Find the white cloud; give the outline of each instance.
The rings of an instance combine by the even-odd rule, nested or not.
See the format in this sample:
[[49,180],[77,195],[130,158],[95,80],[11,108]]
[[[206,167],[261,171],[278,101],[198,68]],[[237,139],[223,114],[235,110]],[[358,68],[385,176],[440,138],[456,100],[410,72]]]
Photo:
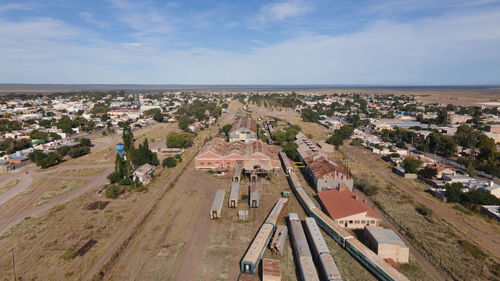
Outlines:
[[80,12],[79,15],[81,18],[89,23],[93,24],[102,29],[109,29],[110,26],[109,25],[107,22],[99,20],[96,19],[92,13],[86,12]]
[[0,13],[9,12],[9,11],[18,10],[29,10],[33,8],[34,7],[30,4],[24,3],[7,3],[5,4],[0,4]]
[[253,18],[249,20],[253,28],[258,28],[263,26],[269,23],[282,21],[304,15],[313,11],[313,7],[311,3],[307,0],[286,0],[286,1],[270,3],[265,5],[261,7],[260,12]]
[[202,48],[178,48],[174,51],[163,49],[160,44],[140,40],[118,43],[95,39],[87,44],[80,44],[75,40],[57,40],[61,38],[75,38],[82,40],[81,32],[59,21],[48,19],[40,19],[19,23],[0,21],[0,48],[0,64],[9,66],[0,69],[0,82],[59,83],[178,83],[219,84],[223,82],[230,84],[272,84],[276,83],[291,84],[471,84],[500,83],[500,43],[499,10],[462,14],[451,14],[405,23],[390,21],[377,21],[359,31],[337,36],[317,35],[303,35],[275,44],[259,45],[246,53],[241,53]]

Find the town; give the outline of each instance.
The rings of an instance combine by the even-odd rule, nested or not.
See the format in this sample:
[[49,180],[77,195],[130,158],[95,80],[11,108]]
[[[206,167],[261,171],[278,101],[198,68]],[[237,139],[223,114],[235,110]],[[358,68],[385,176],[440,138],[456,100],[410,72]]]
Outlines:
[[18,279],[66,280],[119,280],[130,279],[189,280],[389,280],[493,280],[500,277],[498,234],[500,219],[500,104],[491,100],[471,105],[426,101],[426,96],[413,93],[395,93],[391,89],[263,90],[200,89],[143,92],[119,91],[81,91],[47,94],[5,94],[0,97],[2,141],[0,200],[0,267],[6,280],[14,271]]

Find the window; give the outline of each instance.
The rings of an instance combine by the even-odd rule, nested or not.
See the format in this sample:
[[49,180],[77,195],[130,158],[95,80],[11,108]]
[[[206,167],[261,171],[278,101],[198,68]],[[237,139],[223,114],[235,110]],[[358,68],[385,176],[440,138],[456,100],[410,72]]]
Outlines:
[[341,224],[344,222],[341,220],[339,220],[338,223]]
[[351,220],[349,220],[349,224],[352,224],[354,222]]
[[365,224],[365,220],[361,220],[361,224]]
[[208,161],[207,165],[211,165],[213,163],[209,162]]
[[375,220],[372,220],[371,223],[374,224],[375,224]]
[[353,223],[358,224],[359,224],[359,220],[357,220]]
[[200,165],[203,166],[204,164],[204,162],[200,162]]

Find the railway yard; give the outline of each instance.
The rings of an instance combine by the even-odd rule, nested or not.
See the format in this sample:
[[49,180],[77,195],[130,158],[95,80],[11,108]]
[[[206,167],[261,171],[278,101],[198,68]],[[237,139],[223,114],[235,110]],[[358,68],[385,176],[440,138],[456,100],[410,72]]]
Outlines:
[[[17,275],[25,280],[262,280],[262,259],[269,265],[271,260],[278,261],[282,280],[446,280],[442,272],[446,270],[446,261],[439,268],[426,245],[423,252],[417,251],[414,245],[422,242],[420,236],[408,238],[409,228],[401,238],[410,245],[410,263],[394,268],[356,239],[355,234],[340,227],[323,212],[316,193],[298,168],[276,169],[263,176],[246,173],[241,177],[241,167],[237,166],[235,175],[231,169],[223,174],[210,173],[205,169],[196,169],[195,158],[207,138],[216,134],[218,128],[233,122],[242,105],[235,100],[225,115],[213,126],[200,132],[193,146],[185,150],[182,162],[176,168],[158,170],[155,180],[146,192],[133,192],[114,200],[106,201],[95,192],[103,187],[98,184],[102,171],[109,168],[115,138],[86,156],[64,163],[61,167],[40,173],[47,179],[55,181],[73,179],[60,185],[71,185],[68,193],[74,195],[58,202],[43,196],[49,188],[18,195],[0,209],[7,214],[12,204],[22,205],[21,214],[31,210],[31,214],[5,226],[0,239],[0,280],[9,280],[12,256],[16,258]],[[297,113],[289,111],[275,111],[256,107],[252,108],[254,116],[268,116],[281,120],[292,121],[302,127],[302,131],[316,141],[324,140],[328,132],[316,124],[301,122]],[[390,190],[386,189],[369,203],[382,218],[382,226],[401,233],[402,225],[401,218],[379,202]],[[164,142],[167,134],[176,130],[176,124],[159,124],[137,132],[135,136],[138,143],[146,136],[153,146]],[[356,176],[372,176],[378,184],[382,184],[377,175],[366,175],[362,166],[352,162],[361,161],[360,153],[349,149],[327,153],[337,161],[348,162]],[[37,179],[34,185],[47,185]],[[442,224],[434,217],[433,225]],[[473,271],[477,261],[471,259]],[[389,180],[395,189],[398,183]],[[247,216],[242,220],[240,210]],[[277,234],[284,233],[284,239]],[[447,245],[445,240],[440,247]]]

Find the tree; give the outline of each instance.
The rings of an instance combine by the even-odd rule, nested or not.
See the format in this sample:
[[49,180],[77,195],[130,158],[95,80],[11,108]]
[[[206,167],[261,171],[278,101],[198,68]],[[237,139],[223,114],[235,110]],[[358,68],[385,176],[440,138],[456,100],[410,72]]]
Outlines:
[[[46,157],[39,161],[39,166],[41,166],[43,168],[48,168],[56,165],[61,162],[62,158],[58,153],[49,153]],[[37,164],[38,166],[38,163]]]
[[321,118],[318,112],[314,111],[313,110],[309,108],[306,108],[301,111],[301,116],[303,121],[308,122],[316,122],[320,120]]
[[460,183],[454,183],[445,185],[447,202],[461,202],[462,191],[463,185]]
[[47,141],[49,136],[46,132],[44,132],[37,130],[32,130],[29,135],[32,140],[37,139],[41,139]]
[[125,122],[127,123],[124,123],[123,128],[122,138],[124,143],[124,148],[126,152],[130,147],[134,146],[133,145],[134,138],[129,122]]
[[402,165],[405,169],[407,173],[417,173],[418,169],[422,166],[423,162],[420,160],[414,158],[408,157],[402,163]]
[[222,106],[223,109],[226,109],[230,106],[226,103],[223,103]]
[[465,125],[462,125],[457,128],[457,132],[455,133],[454,138],[457,143],[464,148],[471,148],[476,146],[479,141],[479,138],[481,134],[480,132],[469,126],[464,124]]
[[354,130],[355,129],[348,125],[343,125],[342,127],[336,130],[344,140],[350,138],[352,135]]
[[275,141],[281,144],[281,143],[285,143],[287,141],[287,137],[285,133],[281,130],[276,130],[272,135],[274,141]]
[[167,147],[172,148],[186,148],[192,146],[193,142],[193,138],[191,134],[172,133],[167,136],[166,143]]
[[283,152],[293,161],[298,161],[299,159],[297,153],[298,145],[294,142],[288,142],[283,148]]
[[62,116],[57,123],[57,127],[63,131],[65,133],[69,133],[69,134],[73,133],[73,132],[72,128],[77,126],[76,125],[68,116]]
[[344,140],[340,134],[335,133],[326,140],[326,143],[333,145],[337,148],[338,148],[343,145],[343,142]]
[[48,156],[40,150],[34,150],[34,151],[28,154],[28,158],[33,162],[37,164],[37,166],[40,166],[40,161],[46,157]]
[[418,172],[419,175],[425,178],[430,179],[436,176],[437,174],[437,170],[436,168],[431,166],[428,166],[422,169]]
[[53,140],[60,140],[61,138],[62,137],[58,134],[54,132],[50,132],[49,135],[49,137]]
[[90,152],[90,148],[87,146],[83,146],[79,147],[74,147],[72,148],[68,151],[68,155],[72,158],[77,158],[84,155],[89,153]]
[[92,146],[91,140],[87,138],[79,138],[78,141],[81,146],[85,146],[90,147]]
[[56,151],[62,156],[66,156],[70,150],[72,148],[69,146],[62,146],[58,147]]
[[230,131],[232,127],[232,125],[231,124],[228,124],[224,125],[221,129],[221,131],[225,133],[226,136],[228,136]]
[[171,168],[176,166],[177,164],[177,162],[174,157],[169,157],[165,158],[162,162],[162,166],[165,167]]
[[192,121],[188,116],[182,115],[178,117],[178,126],[181,130],[186,131],[190,130],[188,128],[188,127],[192,122]]

